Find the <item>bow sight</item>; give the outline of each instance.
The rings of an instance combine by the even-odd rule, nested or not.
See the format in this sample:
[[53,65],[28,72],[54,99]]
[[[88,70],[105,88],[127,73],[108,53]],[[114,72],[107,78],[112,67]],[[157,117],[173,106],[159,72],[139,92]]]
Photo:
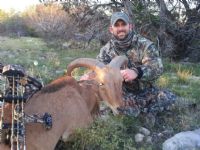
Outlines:
[[8,65],[4,66],[0,64],[0,108],[1,112],[0,121],[0,142],[3,143],[9,144],[11,146],[11,150],[16,150],[14,149],[21,150],[25,150],[26,149],[25,126],[26,123],[42,123],[45,127],[46,129],[50,129],[52,126],[52,119],[50,114],[46,113],[43,115],[38,115],[34,114],[32,115],[28,115],[24,113],[24,105],[26,101],[28,101],[33,94],[38,91],[42,88],[42,86],[40,82],[34,78],[27,75],[26,75],[25,71],[23,67],[19,65]]

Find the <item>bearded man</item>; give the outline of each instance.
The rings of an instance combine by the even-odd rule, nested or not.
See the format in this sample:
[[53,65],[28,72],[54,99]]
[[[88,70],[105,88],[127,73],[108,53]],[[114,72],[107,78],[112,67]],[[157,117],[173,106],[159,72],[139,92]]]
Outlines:
[[[97,57],[97,59],[107,65],[115,56],[124,55],[128,58],[128,64],[127,69],[121,70],[121,74],[124,80],[123,85],[123,97],[126,104],[124,113],[128,115],[137,116],[142,112],[147,113],[152,113],[152,114],[169,109],[171,105],[175,102],[176,96],[172,93],[166,90],[161,90],[155,87],[154,81],[162,74],[163,70],[163,66],[161,58],[158,50],[153,42],[137,33],[134,31],[133,24],[131,24],[128,15],[122,12],[115,12],[111,17],[110,26],[109,30],[112,35],[111,39],[105,46],[101,48],[100,52]],[[88,73],[81,78],[81,80],[87,80],[93,77],[92,73]]]

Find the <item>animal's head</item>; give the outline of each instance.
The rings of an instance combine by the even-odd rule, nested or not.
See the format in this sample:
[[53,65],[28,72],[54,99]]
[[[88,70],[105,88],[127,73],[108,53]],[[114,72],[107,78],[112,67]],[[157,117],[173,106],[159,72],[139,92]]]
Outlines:
[[101,62],[97,61],[96,59],[86,58],[80,58],[73,61],[68,65],[67,70],[67,75],[71,76],[71,72],[72,72],[74,68],[81,67],[86,67],[92,70],[96,73],[96,77],[93,79],[98,83],[99,87],[99,94],[101,99],[105,101],[107,105],[111,108],[114,113],[116,114],[120,113],[117,111],[123,106],[122,93],[122,85],[123,79],[120,72],[120,67],[127,64],[128,59],[124,56],[118,56],[114,58],[109,64],[105,65]]

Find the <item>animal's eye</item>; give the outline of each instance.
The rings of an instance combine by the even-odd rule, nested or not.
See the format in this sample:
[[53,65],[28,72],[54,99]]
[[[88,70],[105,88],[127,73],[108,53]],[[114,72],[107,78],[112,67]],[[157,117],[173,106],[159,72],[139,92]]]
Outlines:
[[99,83],[99,86],[103,86],[105,84],[103,83]]

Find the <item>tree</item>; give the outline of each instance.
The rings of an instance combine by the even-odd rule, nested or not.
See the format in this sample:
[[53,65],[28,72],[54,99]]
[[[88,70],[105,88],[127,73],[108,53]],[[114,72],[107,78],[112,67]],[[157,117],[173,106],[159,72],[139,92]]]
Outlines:
[[159,44],[161,49],[164,56],[168,56],[175,59],[179,59],[183,58],[187,56],[195,49],[200,49],[197,45],[199,45],[200,41],[200,1],[198,0],[139,0],[111,0],[112,3],[115,4],[115,7],[120,7],[120,9],[125,11],[134,21],[137,27],[139,32],[145,36],[155,40],[155,39],[159,39]]
[[[198,39],[199,41],[200,32],[199,28],[200,20],[200,10],[199,12],[200,6],[200,2],[198,1],[193,1],[194,6],[193,9],[191,3],[189,6],[189,1],[183,0],[176,1],[179,5],[177,8],[175,4],[171,4],[175,7],[170,10],[168,9],[164,0],[156,0],[156,2],[160,9],[160,14],[159,12],[160,20],[160,26],[159,31],[161,31],[159,35],[160,40],[164,42],[166,41],[162,39],[165,38],[167,35],[172,42],[171,46],[172,44],[173,53],[170,54],[175,58],[183,58],[183,57],[188,55],[190,51],[190,47],[192,47],[194,43],[192,42]],[[162,46],[164,50],[166,48]]]
[[[70,16],[74,20],[73,24],[77,27],[77,33],[81,33],[85,36],[87,36],[88,41],[95,38],[99,39],[104,44],[108,40],[109,36],[107,31],[109,24],[109,17],[113,11],[124,11],[132,18],[133,22],[136,26],[136,30],[144,36],[151,39],[157,43],[161,50],[163,56],[165,56],[176,59],[181,59],[189,56],[195,51],[200,52],[199,48],[200,30],[200,1],[198,0],[111,0],[106,3],[100,0],[95,0],[91,1],[87,0],[79,1],[81,0],[40,0],[47,5],[51,3],[61,3],[64,9]],[[200,56],[198,57],[199,61],[200,61]]]

